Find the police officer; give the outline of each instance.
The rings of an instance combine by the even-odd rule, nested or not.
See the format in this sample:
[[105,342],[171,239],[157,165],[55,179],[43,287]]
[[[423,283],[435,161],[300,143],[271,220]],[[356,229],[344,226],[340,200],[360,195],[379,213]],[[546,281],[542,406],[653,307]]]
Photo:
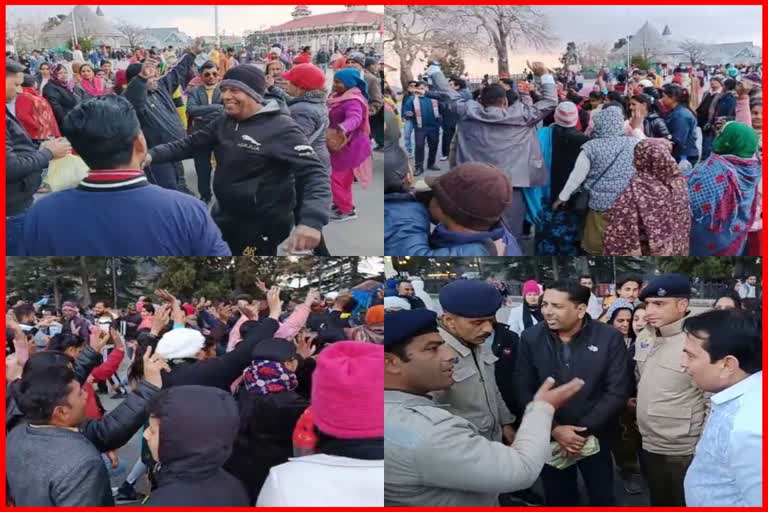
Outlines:
[[447,406],[450,411],[471,421],[483,436],[492,441],[502,441],[511,445],[515,435],[512,425],[515,420],[502,397],[497,386],[495,376],[495,364],[498,359],[492,352],[492,343],[485,343],[494,331],[495,316],[502,303],[502,297],[497,288],[489,283],[478,280],[456,280],[441,288],[439,298],[444,313],[440,320],[440,334],[445,341],[459,356],[453,374],[454,384],[446,390],[434,393],[435,401]]
[[683,481],[687,470],[692,460],[696,445],[702,432],[708,406],[708,397],[694,384],[681,365],[681,360],[686,336],[683,331],[683,323],[687,315],[691,290],[688,277],[680,274],[667,274],[655,277],[641,293],[639,299],[645,303],[647,326],[638,336],[635,348],[636,374],[638,382],[637,420],[642,439],[641,464],[649,489],[651,506],[685,506]]
[[453,384],[455,353],[439,335],[435,312],[424,309],[385,312],[385,372],[384,376],[385,426],[385,506],[498,506],[498,494],[528,488],[533,484],[550,455],[549,436],[554,411],[576,393],[584,383],[579,378],[554,389],[554,380],[547,379],[527,407],[514,444],[510,447],[489,440],[480,434],[476,426],[465,418],[452,414],[446,407],[437,404],[428,396],[430,392],[446,389]]

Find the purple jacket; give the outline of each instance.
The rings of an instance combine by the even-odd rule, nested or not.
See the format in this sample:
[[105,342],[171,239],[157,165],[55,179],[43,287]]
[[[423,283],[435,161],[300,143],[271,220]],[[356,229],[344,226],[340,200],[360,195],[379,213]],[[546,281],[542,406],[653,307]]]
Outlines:
[[347,134],[349,141],[346,146],[337,152],[331,152],[331,166],[333,171],[350,171],[361,165],[371,154],[371,148],[370,141],[362,130],[362,123],[366,121],[366,111],[359,101],[345,101],[339,106],[329,111],[329,128],[341,127]]

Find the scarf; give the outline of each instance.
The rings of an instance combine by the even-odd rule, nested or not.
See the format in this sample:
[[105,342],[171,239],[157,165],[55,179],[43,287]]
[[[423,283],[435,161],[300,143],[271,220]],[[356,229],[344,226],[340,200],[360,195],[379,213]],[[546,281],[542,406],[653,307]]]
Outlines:
[[738,157],[746,159],[753,158],[757,149],[759,140],[755,131],[748,125],[736,122],[728,122],[724,127],[719,136],[714,140],[712,148],[713,152],[722,155],[734,155]]
[[691,255],[700,256],[737,256],[742,255],[746,242],[748,232],[754,221],[759,199],[757,188],[762,176],[762,168],[757,158],[743,158],[732,155],[723,155],[713,152],[710,156],[687,173],[692,219],[691,244]]
[[[617,107],[608,107],[600,110],[593,116],[594,126],[591,139],[582,146],[583,151],[590,161],[591,167],[583,186],[590,190],[589,208],[599,212],[607,211],[626,188],[635,172],[633,161],[633,150],[639,139],[626,136],[624,132],[624,118],[622,110]],[[601,175],[613,161],[612,168],[601,177]]]
[[[328,100],[328,104],[329,112],[341,107],[345,101],[356,101],[362,105],[365,118],[362,121],[358,129],[362,134],[366,141],[370,139],[370,124],[368,119],[369,115],[367,98],[359,88],[355,87],[346,91],[340,95],[336,93],[332,94]],[[372,153],[369,153],[365,160],[357,167],[353,170],[354,174],[362,188],[367,189],[372,182],[373,167],[372,164]],[[347,135],[351,138],[351,133]],[[341,74],[339,71],[336,75]]]
[[104,85],[102,79],[95,75],[90,83],[88,80],[82,79],[80,83],[81,87],[85,90],[85,92],[92,96],[100,96],[105,94]]
[[59,86],[67,89],[71,91],[72,90],[71,85],[70,87],[71,82],[61,81],[57,78],[58,72],[62,69],[67,69],[63,64],[57,64],[54,68],[51,73],[49,81]]
[[243,384],[248,391],[261,395],[266,395],[294,390],[298,385],[298,380],[295,372],[288,370],[280,362],[265,360],[256,360],[243,372]]
[[540,308],[532,308],[525,299],[523,302],[523,308],[522,317],[523,321],[524,329],[526,329],[534,325],[533,319],[536,319],[537,323],[541,322],[543,318]]
[[679,173],[677,164],[664,143],[655,139],[645,139],[635,146],[634,161],[636,171],[627,188],[608,211],[603,241],[605,255],[656,256],[687,256],[689,252],[689,236],[691,225],[687,180]]
[[299,457],[314,454],[318,440],[317,435],[315,431],[311,407],[307,407],[302,414],[297,422],[292,435],[293,452],[295,457]]
[[348,90],[355,88],[359,89],[367,103],[368,97],[367,82],[360,76],[360,72],[352,68],[345,68],[338,71],[334,74],[334,78],[340,81]]

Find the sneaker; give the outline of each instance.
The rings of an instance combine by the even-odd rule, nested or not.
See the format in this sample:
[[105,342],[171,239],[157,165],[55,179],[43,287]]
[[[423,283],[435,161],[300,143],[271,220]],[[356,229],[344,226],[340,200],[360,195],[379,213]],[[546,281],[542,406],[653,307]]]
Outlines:
[[447,161],[448,159],[448,157],[446,156],[441,156],[440,159],[440,161]]
[[424,173],[424,169],[420,167],[416,167],[414,171],[414,177],[416,177],[420,176]]
[[138,494],[135,490],[133,486],[126,481],[117,490],[115,494],[114,493],[115,502],[135,502],[140,499]]
[[330,220],[334,222],[343,222],[356,219],[357,217],[356,211],[353,208],[352,212],[346,214],[339,211],[334,211],[331,215]]
[[434,165],[432,165],[427,167],[427,170],[434,171],[439,171],[441,170],[438,166]]

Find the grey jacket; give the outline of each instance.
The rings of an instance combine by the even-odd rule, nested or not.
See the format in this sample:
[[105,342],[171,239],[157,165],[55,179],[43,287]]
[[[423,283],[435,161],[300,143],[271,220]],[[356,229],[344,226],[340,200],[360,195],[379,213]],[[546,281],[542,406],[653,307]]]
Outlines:
[[326,142],[326,130],[329,126],[327,102],[327,94],[325,90],[308,91],[304,95],[296,97],[291,96],[277,86],[269,89],[270,94],[284,101],[288,107],[291,116],[305,135],[329,174],[330,172],[330,154]]
[[221,101],[221,94],[219,86],[215,87],[210,103],[207,95],[204,84],[194,88],[189,92],[187,102],[187,115],[193,129],[202,127],[223,114],[223,105]]
[[364,78],[367,84],[369,109],[371,115],[375,115],[383,106],[383,97],[381,81],[380,77],[365,69],[364,74]]
[[459,118],[456,135],[456,163],[460,165],[467,162],[482,162],[494,165],[504,172],[510,179],[513,187],[533,187],[546,185],[547,173],[537,134],[537,127],[540,121],[555,109],[557,102],[555,82],[548,74],[542,77],[541,94],[542,98],[534,104],[529,95],[522,95],[521,99],[506,109],[498,107],[485,107],[473,100],[468,101],[458,92],[450,88],[444,74],[438,71],[433,73],[431,77],[436,93],[430,92],[427,96],[456,102],[455,106]]
[[447,344],[457,352],[460,361],[454,366],[453,377],[454,383],[450,388],[432,394],[436,403],[446,405],[449,411],[470,421],[477,429],[479,434],[491,441],[502,441],[502,426],[513,423],[515,419],[502,398],[497,386],[495,376],[495,364],[498,359],[493,353],[489,344],[483,344],[471,349],[463,344],[446,330],[440,327],[440,334]]
[[427,397],[386,389],[384,395],[385,431],[385,506],[498,506],[498,494],[528,488],[535,482],[550,454],[550,433],[554,408],[546,402],[536,401],[529,403],[512,447],[488,440],[478,433],[474,425],[465,419],[450,413],[445,406],[438,406]]

